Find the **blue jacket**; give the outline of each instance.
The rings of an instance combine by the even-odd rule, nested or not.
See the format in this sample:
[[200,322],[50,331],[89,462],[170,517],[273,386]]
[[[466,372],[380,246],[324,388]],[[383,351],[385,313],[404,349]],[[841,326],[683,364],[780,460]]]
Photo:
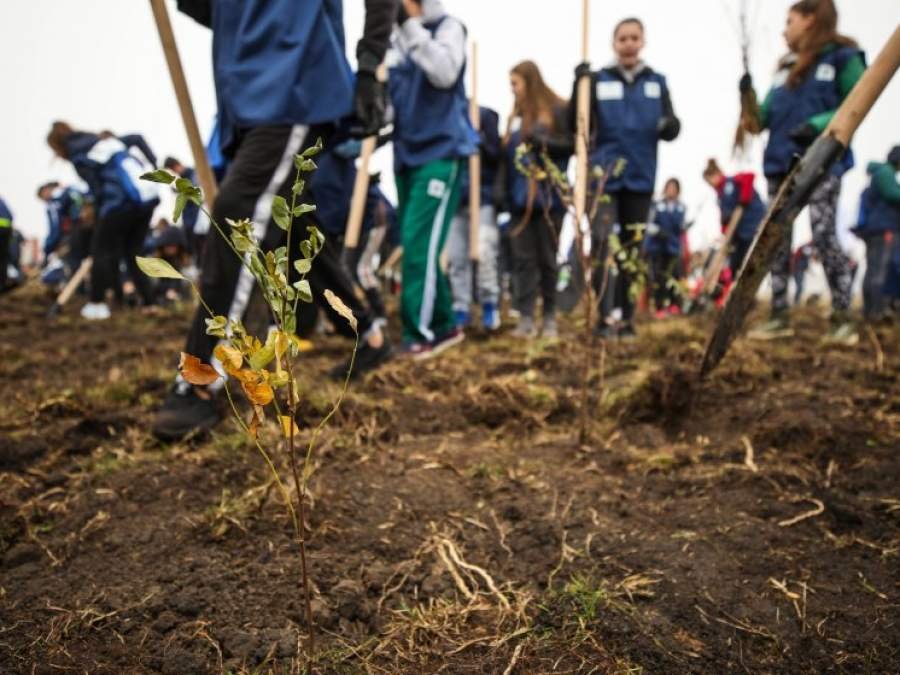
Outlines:
[[657,148],[659,140],[675,140],[680,130],[680,123],[675,116],[665,77],[645,66],[629,84],[617,66],[602,68],[593,75],[593,107],[591,164],[606,170],[620,158],[626,161],[623,173],[617,177],[611,176],[606,184],[606,191],[612,193],[623,189],[651,194],[655,188],[657,165]]
[[57,189],[48,201],[46,208],[48,223],[48,232],[43,248],[45,256],[53,252],[59,245],[64,235],[68,233],[79,220],[84,197],[78,190],[70,187]]
[[[850,60],[865,54],[855,47],[836,47],[823,50],[799,86],[792,88],[786,84],[792,63],[785,62],[777,74],[774,84],[764,104],[766,109],[764,122],[769,131],[769,137],[764,156],[764,173],[767,178],[784,176],[789,172],[795,155],[802,154],[805,149],[790,137],[791,133],[817,115],[835,110],[840,106],[842,99],[839,83],[839,75]],[[854,166],[853,152],[848,149],[843,158],[835,164],[832,174],[839,177]]]
[[213,30],[213,65],[221,131],[221,147],[227,155],[232,148],[238,130],[278,124],[312,124],[328,122],[348,114],[352,106],[354,78],[345,54],[342,0],[179,0],[178,8]]
[[659,229],[658,233],[647,237],[645,247],[646,252],[651,255],[663,254],[678,256],[681,252],[681,237],[685,221],[686,209],[683,203],[679,201],[660,200],[653,206],[653,217],[652,221]]
[[[156,184],[140,180],[141,175],[155,166],[157,159],[141,135],[136,134],[119,137],[102,138],[92,133],[74,132],[65,142],[68,157],[81,178],[87,183],[95,201],[98,217],[131,208],[154,205],[159,201]],[[128,151],[133,147],[138,148],[148,161],[144,161]]]
[[727,226],[730,222],[735,209],[739,206],[743,206],[743,214],[738,224],[734,237],[743,242],[751,241],[755,236],[758,228],[766,213],[766,207],[759,194],[753,186],[753,174],[746,173],[726,178],[717,189],[722,225]]
[[860,202],[860,216],[857,224],[853,231],[858,236],[862,237],[900,231],[900,186],[897,179],[897,169],[890,163],[871,162],[866,169],[871,177],[870,184],[862,194]]
[[13,215],[4,200],[0,197],[0,229],[12,229],[13,223]]
[[[481,160],[480,193],[481,206],[493,204],[493,189],[502,152],[502,146],[499,131],[499,116],[497,112],[484,106],[479,106],[479,134],[480,138],[479,143]],[[461,206],[468,206],[469,182],[469,176],[466,171],[463,178],[461,189]]]
[[[477,152],[478,138],[470,122],[465,87],[465,64],[461,69],[455,82],[448,88],[440,88],[431,83],[427,75],[412,59],[409,52],[397,49],[399,61],[390,68],[388,88],[394,111],[394,164],[397,173],[438,160],[467,157]],[[423,24],[433,37],[444,22],[456,20],[444,15],[439,19]]]

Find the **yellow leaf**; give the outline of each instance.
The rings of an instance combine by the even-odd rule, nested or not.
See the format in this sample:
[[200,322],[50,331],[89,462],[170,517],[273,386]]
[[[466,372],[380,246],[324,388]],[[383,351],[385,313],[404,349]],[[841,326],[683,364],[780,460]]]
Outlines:
[[223,367],[228,374],[233,375],[240,370],[243,363],[243,356],[239,350],[229,345],[219,344],[214,350],[215,357],[222,363]]
[[313,342],[297,337],[295,334],[290,337],[291,342],[297,350],[298,352],[303,353],[309,352],[314,350],[314,346]]
[[274,397],[274,393],[272,387],[266,382],[258,383],[246,382],[242,381],[242,387],[249,400],[255,405],[264,406],[270,403]]
[[188,382],[195,385],[202,386],[209,385],[219,379],[220,375],[212,366],[203,363],[197,358],[182,351],[179,366],[179,370],[183,378]]
[[254,439],[258,437],[258,431],[261,421],[254,410],[251,418],[248,424],[248,430],[251,435]]
[[292,430],[295,437],[299,434],[299,429],[295,421],[290,416],[284,415],[279,417],[279,419],[285,438],[290,438]]
[[350,309],[344,304],[344,302],[329,289],[324,290],[324,297],[333,310],[347,320],[355,332],[357,331],[357,320]]

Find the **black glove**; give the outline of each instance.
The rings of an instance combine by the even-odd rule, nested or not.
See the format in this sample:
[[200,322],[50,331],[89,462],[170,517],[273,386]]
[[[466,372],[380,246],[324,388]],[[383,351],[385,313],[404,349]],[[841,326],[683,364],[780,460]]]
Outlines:
[[753,83],[751,74],[748,72],[743,75],[740,80],[739,85],[739,90],[742,95],[747,93],[753,90]]
[[789,137],[800,146],[804,148],[812,144],[819,135],[818,131],[811,123],[805,123],[796,127],[789,133]]
[[658,132],[661,137],[666,138],[670,138],[676,136],[678,131],[680,130],[680,124],[676,118],[669,116],[664,116],[659,119],[658,126]]
[[378,81],[374,72],[360,71],[357,75],[354,102],[354,112],[357,121],[352,130],[353,135],[360,138],[376,135],[383,124],[385,115],[386,101],[384,84]]
[[592,77],[593,72],[589,63],[587,62],[581,62],[575,69],[575,78],[576,82],[583,77]]
[[403,4],[401,0],[398,7],[397,18],[396,20],[398,25],[401,26],[410,18],[409,14],[407,13]]

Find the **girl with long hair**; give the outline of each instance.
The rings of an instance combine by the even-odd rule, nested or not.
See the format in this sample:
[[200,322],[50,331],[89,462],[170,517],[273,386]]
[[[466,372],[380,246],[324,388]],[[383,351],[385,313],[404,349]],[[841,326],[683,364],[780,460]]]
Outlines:
[[[780,60],[772,87],[759,109],[759,127],[770,132],[764,156],[764,172],[768,181],[770,197],[774,196],[791,167],[794,156],[802,153],[828,125],[837,109],[865,71],[865,55],[854,40],[838,32],[838,13],[832,0],[803,0],[790,6],[783,36],[790,52]],[[853,274],[850,263],[839,242],[836,230],[836,215],[843,174],[854,165],[853,155],[849,150],[813,194],[809,206],[814,245],[824,266],[832,298],[831,327],[826,338],[830,343],[855,344],[858,340],[857,331],[849,315]],[[791,252],[791,237],[787,234],[771,269],[773,291],[770,320],[750,332],[749,336],[756,339],[774,339],[793,335],[789,315],[788,286]],[[742,94],[752,89],[752,80],[745,74],[740,83]]]
[[[537,65],[532,61],[523,61],[510,70],[510,83],[514,99],[514,105],[508,121],[504,144],[504,163],[503,183],[506,207],[512,217],[510,238],[513,258],[514,295],[513,306],[521,315],[515,334],[520,337],[530,338],[536,336],[535,310],[538,293],[542,300],[542,337],[552,339],[558,336],[556,321],[557,237],[565,211],[565,206],[549,178],[538,178],[546,155],[564,173],[573,148],[566,117],[567,102],[555,93],[546,83]],[[518,163],[530,171],[527,176],[516,167],[518,153]],[[524,144],[530,149],[523,156],[518,148]]]

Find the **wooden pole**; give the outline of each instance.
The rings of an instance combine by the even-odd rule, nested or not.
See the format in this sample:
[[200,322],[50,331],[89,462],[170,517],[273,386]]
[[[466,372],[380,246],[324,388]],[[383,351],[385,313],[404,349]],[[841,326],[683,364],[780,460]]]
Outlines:
[[[724,240],[721,246],[714,256],[707,271],[702,287],[702,293],[709,295],[713,293],[717,284],[728,255],[730,245],[732,241],[740,221],[743,216],[743,208],[738,206],[733,213],[732,217],[726,230]],[[733,275],[736,277],[740,270],[732,270]]]
[[[480,196],[481,170],[480,143],[475,153],[469,157],[469,233],[470,255],[471,260],[475,262],[479,261],[480,215],[481,205]],[[470,95],[470,115],[472,126],[476,132],[480,132],[480,113],[478,101],[478,47],[477,42],[473,41],[470,65],[472,76],[472,87]]]
[[164,0],[150,0],[157,27],[186,132],[191,147],[195,168],[208,210],[212,213],[212,206],[217,193],[217,186],[198,127],[188,87],[167,8]]
[[[588,175],[588,160],[587,143],[589,131],[591,77],[582,77],[578,83],[577,94],[576,136],[575,140],[576,154],[576,175],[574,193],[574,202],[577,232],[581,230],[586,207]],[[582,61],[587,63],[589,56],[589,0],[582,0]]]

